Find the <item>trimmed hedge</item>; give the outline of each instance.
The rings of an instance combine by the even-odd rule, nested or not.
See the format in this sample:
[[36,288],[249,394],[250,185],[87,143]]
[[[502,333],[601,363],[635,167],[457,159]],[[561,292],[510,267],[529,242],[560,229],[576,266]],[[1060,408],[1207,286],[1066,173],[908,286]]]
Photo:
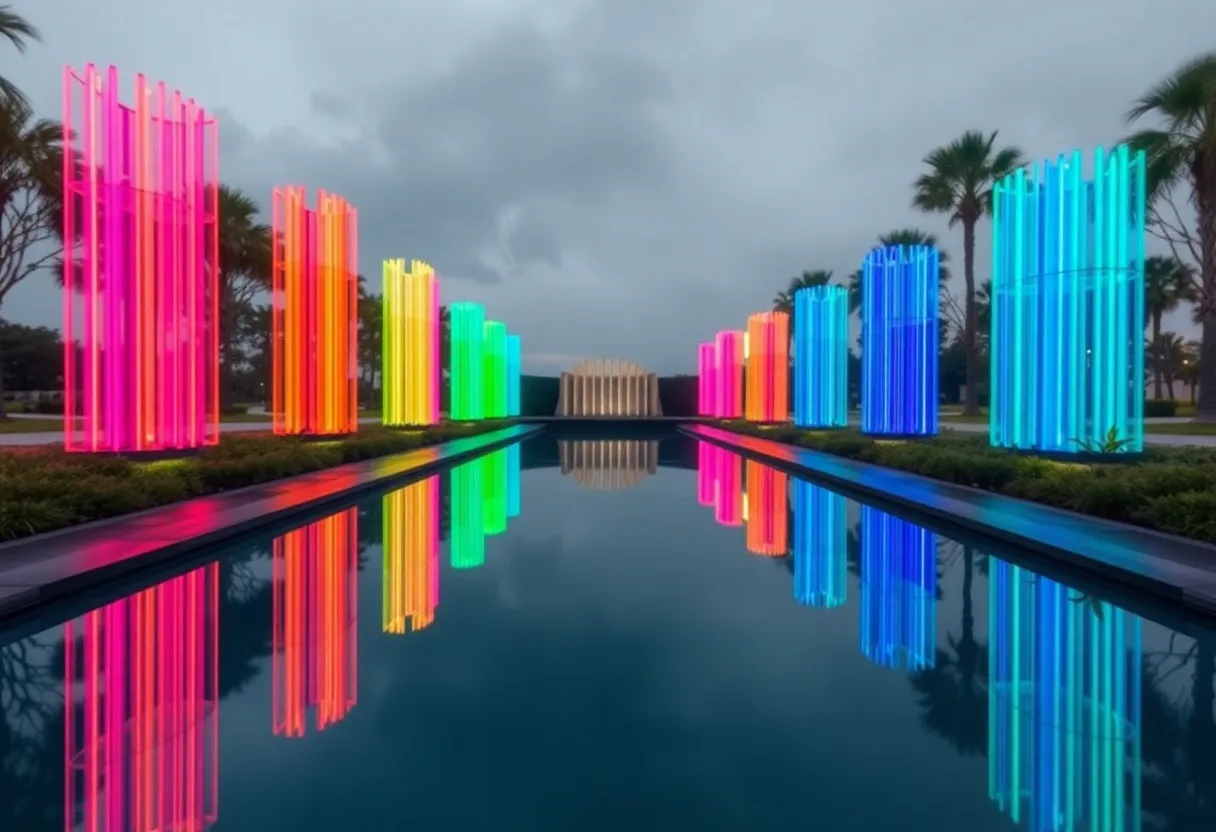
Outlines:
[[56,450],[0,451],[0,541],[7,541],[203,496],[396,453],[506,427],[505,421],[445,424],[435,429],[402,431],[379,428],[363,429],[356,435],[330,441],[313,441],[262,434],[225,436],[220,445],[191,456],[148,462],[133,461],[122,457],[93,457]]
[[1135,464],[1086,464],[1054,461],[992,448],[984,436],[942,436],[934,439],[899,442],[875,440],[851,431],[810,431],[781,426],[768,428],[740,421],[728,421],[721,426],[738,433],[753,435],[932,478],[1212,543],[1216,543],[1216,449],[1149,447]]
[[1175,400],[1154,399],[1145,400],[1144,409],[1144,415],[1148,418],[1171,418],[1177,415],[1178,404]]

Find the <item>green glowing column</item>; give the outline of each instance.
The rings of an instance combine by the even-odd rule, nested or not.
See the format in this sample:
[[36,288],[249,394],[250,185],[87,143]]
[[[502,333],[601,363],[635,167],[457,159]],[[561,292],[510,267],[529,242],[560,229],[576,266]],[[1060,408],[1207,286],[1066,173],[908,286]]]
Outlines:
[[508,415],[507,352],[508,330],[504,323],[497,321],[485,321],[484,326],[483,349],[483,366],[484,418],[504,418]]
[[454,468],[449,474],[451,511],[450,552],[451,566],[456,569],[472,569],[483,565],[485,560],[484,486],[484,464],[481,458]]
[[486,323],[484,308],[479,304],[468,302],[459,302],[449,306],[450,328],[450,418],[458,421],[485,419],[484,362],[484,336]]

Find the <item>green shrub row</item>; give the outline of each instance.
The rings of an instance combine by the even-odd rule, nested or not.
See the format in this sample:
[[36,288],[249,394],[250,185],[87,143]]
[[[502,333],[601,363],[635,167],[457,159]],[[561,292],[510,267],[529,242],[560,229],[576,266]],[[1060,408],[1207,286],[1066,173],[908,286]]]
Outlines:
[[810,431],[787,427],[765,427],[735,420],[723,424],[727,429],[950,482],[1216,544],[1216,449],[1150,447],[1137,462],[1129,464],[1086,464],[1055,461],[989,447],[986,436],[944,436],[933,439],[896,442],[871,439],[852,431]]
[[1174,400],[1154,399],[1150,399],[1145,402],[1144,407],[1144,415],[1148,418],[1168,418],[1177,416],[1178,403]]
[[91,521],[110,518],[183,500],[325,469],[343,464],[392,454],[504,427],[506,422],[450,423],[428,430],[401,431],[380,428],[362,429],[355,435],[326,442],[268,435],[225,436],[221,444],[192,456],[146,462],[119,457],[97,457],[54,450],[0,452],[0,541],[8,541]]

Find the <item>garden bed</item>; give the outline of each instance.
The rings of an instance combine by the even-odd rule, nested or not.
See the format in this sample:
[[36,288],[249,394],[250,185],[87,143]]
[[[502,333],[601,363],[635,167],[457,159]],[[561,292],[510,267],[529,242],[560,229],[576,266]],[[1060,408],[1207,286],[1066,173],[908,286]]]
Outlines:
[[430,429],[402,430],[369,427],[352,436],[323,441],[275,436],[269,433],[226,435],[220,445],[180,458],[143,462],[117,457],[93,457],[42,448],[0,450],[0,541],[8,541],[96,520],[107,519],[184,500],[304,474],[349,463],[402,452],[499,429],[511,423],[504,420],[445,424]]
[[944,434],[936,438],[898,442],[867,438],[854,431],[813,431],[784,426],[762,426],[740,421],[720,422],[725,429],[957,484],[1216,544],[1216,449],[1189,447],[1148,447],[1136,462],[1128,464],[1062,462],[991,448],[986,436]]

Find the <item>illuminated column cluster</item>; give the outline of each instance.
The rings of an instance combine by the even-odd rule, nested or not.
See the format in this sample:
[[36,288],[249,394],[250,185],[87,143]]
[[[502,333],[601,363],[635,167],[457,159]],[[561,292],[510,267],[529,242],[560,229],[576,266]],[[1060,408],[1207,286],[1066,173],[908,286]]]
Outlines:
[[118,73],[113,66],[103,75],[90,63],[80,75],[66,67],[63,78],[63,142],[64,330],[64,376],[65,450],[91,452],[125,452],[193,448],[217,443],[219,432],[218,142],[216,120],[191,100],[137,75],[133,107],[120,103]]
[[775,557],[784,556],[788,550],[788,478],[786,474],[752,460],[746,460],[746,486],[743,498],[743,518],[746,524],[746,545],[749,552],[757,555]]
[[718,380],[716,362],[716,350],[713,342],[701,343],[698,347],[698,416],[715,416],[716,404],[718,396],[717,386]]
[[1141,697],[1142,651],[1140,618],[1104,602],[1094,601],[1065,586],[994,558],[989,566],[988,732],[989,796],[1014,824],[1031,830],[1106,830],[1128,832],[1141,829]]
[[829,608],[843,606],[847,598],[847,543],[848,539],[846,499],[840,494],[795,478],[793,482],[793,516],[794,595],[798,603],[812,607]]
[[795,293],[794,376],[794,421],[797,426],[812,428],[845,427],[847,423],[848,401],[848,288],[836,285],[823,285],[800,289]]
[[1145,155],[1121,145],[1108,154],[1100,147],[1094,152],[1094,179],[1084,179],[1082,152],[1014,172],[998,184],[994,192],[990,434],[992,445],[1060,453],[1101,449],[1112,431],[1121,444],[1113,452],[1142,452],[1144,435],[1143,405],[1145,294],[1144,280],[1146,173]]
[[862,432],[874,435],[901,436],[929,436],[938,433],[939,362],[939,253],[933,246],[884,246],[871,251],[863,261],[861,326],[862,348]]
[[387,494],[383,497],[383,577],[382,628],[385,633],[399,634],[423,629],[433,624],[439,593],[439,476],[433,476]]
[[491,419],[505,418],[508,414],[508,388],[507,347],[508,332],[505,324],[498,321],[485,321],[483,328],[483,364],[482,368],[484,399],[484,418]]
[[740,526],[744,523],[743,462],[741,457],[722,448],[702,441],[698,447],[698,491],[702,503],[713,507],[715,520],[718,524],[728,526]]
[[383,303],[381,383],[383,394],[383,423],[388,426],[434,425],[440,422],[440,287],[433,268],[424,262],[413,260],[407,270],[404,258],[383,262]]
[[272,286],[272,408],[274,433],[284,435],[339,435],[357,432],[357,280],[357,218],[355,209],[341,197],[319,190],[316,209],[308,209],[305,188],[293,186],[274,189],[272,200],[273,251]]
[[927,529],[868,506],[861,508],[861,650],[868,659],[879,666],[895,669],[919,670],[934,667],[936,655],[935,624],[936,606],[936,535]]
[[273,588],[272,660],[273,708],[272,724],[274,735],[296,738],[305,736],[308,709],[314,709],[314,729],[321,731],[343,720],[357,703],[357,675],[358,509],[350,508],[275,538],[272,548]]
[[479,420],[485,418],[484,370],[483,370],[485,318],[484,308],[479,304],[468,302],[459,302],[448,306],[450,325],[450,418],[459,421]]
[[790,373],[789,350],[790,333],[788,313],[769,311],[754,314],[748,317],[745,344],[745,417],[748,421],[765,423],[786,421],[789,417],[789,377]]
[[63,726],[65,741],[65,830],[78,829],[80,816],[92,832],[152,832],[156,830],[203,830],[216,822],[218,805],[219,607],[219,565],[214,563],[87,613],[81,621],[64,624],[64,702],[69,704]]
[[522,404],[521,398],[522,349],[520,335],[508,334],[506,342],[507,403],[507,417],[520,417]]
[[735,419],[744,417],[744,369],[747,337],[743,331],[723,331],[716,334],[714,346],[715,352],[716,382],[714,386],[715,395],[713,415],[718,418]]

